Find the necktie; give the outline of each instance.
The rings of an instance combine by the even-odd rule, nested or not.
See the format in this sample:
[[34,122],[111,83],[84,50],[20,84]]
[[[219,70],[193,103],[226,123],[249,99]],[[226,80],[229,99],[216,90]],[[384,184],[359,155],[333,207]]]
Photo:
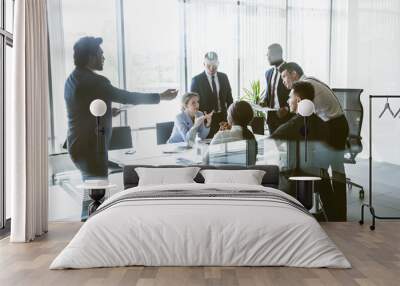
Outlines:
[[273,108],[275,107],[275,94],[277,82],[278,81],[277,77],[279,74],[277,70],[278,69],[274,69],[273,76],[272,74],[271,81],[271,96],[270,107]]
[[217,89],[215,81],[215,77],[216,76],[212,75],[212,87],[213,99],[214,111],[217,112],[219,108],[218,107],[218,99],[219,101]]

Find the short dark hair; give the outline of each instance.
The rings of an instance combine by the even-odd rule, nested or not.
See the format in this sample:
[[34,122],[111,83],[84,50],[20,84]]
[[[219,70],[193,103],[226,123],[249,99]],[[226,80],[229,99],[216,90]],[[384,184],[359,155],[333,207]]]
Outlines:
[[285,63],[279,68],[279,72],[282,73],[286,70],[291,73],[291,72],[295,71],[299,76],[302,76],[304,73],[302,69],[297,63],[293,62],[287,62],[289,63]]
[[94,55],[96,55],[101,43],[103,42],[102,38],[98,37],[91,37],[87,36],[81,38],[75,43],[73,48],[74,50],[74,62],[75,66],[80,67],[84,67],[88,64],[89,60],[89,56]]
[[283,50],[281,45],[278,43],[274,43],[268,46],[268,50],[275,50],[279,52],[281,53],[279,54],[283,54]]
[[299,82],[295,82],[292,87],[294,93],[299,96],[302,100],[305,99],[307,99],[313,101],[315,96],[315,90],[312,84],[308,82],[304,81],[297,81]]

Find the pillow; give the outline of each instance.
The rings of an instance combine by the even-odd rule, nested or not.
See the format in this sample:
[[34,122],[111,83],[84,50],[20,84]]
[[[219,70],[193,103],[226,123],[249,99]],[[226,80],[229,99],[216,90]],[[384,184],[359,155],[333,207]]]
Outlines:
[[172,168],[153,168],[139,167],[134,169],[137,173],[139,178],[138,186],[161,185],[170,184],[174,184],[195,183],[193,179],[195,178],[200,169],[199,167],[194,167]]
[[259,170],[203,170],[200,172],[205,179],[205,183],[229,183],[242,184],[257,185],[261,185],[263,178],[265,174],[265,171]]

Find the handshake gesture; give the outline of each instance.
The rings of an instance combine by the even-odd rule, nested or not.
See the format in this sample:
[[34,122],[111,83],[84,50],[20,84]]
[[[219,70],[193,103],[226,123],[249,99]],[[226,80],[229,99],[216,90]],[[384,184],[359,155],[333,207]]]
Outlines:
[[231,129],[231,125],[227,122],[223,121],[219,123],[219,128],[220,126],[219,130],[222,131],[229,130]]
[[211,113],[204,112],[204,115],[200,116],[201,117],[196,117],[194,123],[194,127],[197,128],[204,122],[205,126],[208,128],[210,127],[212,120],[212,116],[214,112],[215,111],[209,112]]

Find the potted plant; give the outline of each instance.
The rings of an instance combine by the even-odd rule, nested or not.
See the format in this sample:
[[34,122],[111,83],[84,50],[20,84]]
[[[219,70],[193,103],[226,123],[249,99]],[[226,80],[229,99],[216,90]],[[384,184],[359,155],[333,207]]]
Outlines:
[[[265,92],[265,90],[261,90],[260,82],[259,80],[255,80],[250,82],[250,89],[244,88],[243,89],[244,94],[240,99],[240,100],[244,100],[250,103],[260,105],[262,99],[263,99]],[[264,113],[259,111],[255,111],[253,121],[251,122],[251,126],[253,130],[253,133],[258,134],[264,134],[264,119],[265,115]]]

